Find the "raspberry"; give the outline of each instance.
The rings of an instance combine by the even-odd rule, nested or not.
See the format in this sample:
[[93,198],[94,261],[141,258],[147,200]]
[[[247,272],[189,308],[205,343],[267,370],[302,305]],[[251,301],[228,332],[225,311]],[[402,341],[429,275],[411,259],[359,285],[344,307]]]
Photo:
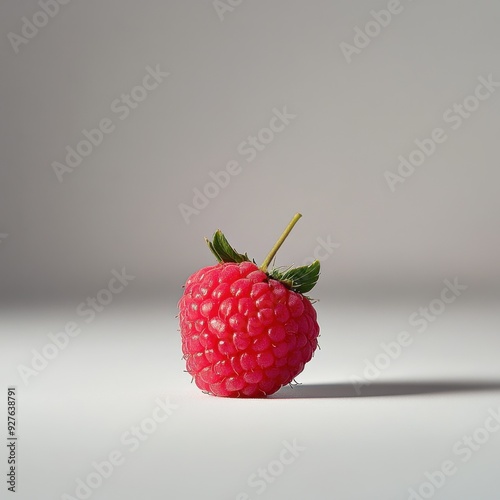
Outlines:
[[245,255],[239,254],[231,247],[220,231],[215,232],[212,243],[207,240],[208,245],[219,261],[216,265],[205,267],[189,277],[179,304],[179,318],[183,352],[187,369],[200,389],[213,395],[227,397],[264,397],[274,393],[301,373],[316,349],[319,330],[316,313],[311,300],[303,294],[313,288],[319,276],[319,262],[293,269],[267,271],[267,266],[300,216],[297,214],[260,268]]

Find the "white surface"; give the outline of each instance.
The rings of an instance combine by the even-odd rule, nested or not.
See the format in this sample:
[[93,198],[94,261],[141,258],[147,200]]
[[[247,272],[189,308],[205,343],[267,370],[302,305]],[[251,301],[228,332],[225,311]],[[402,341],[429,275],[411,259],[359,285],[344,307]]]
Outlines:
[[[202,239],[221,227],[234,246],[261,262],[293,213],[300,211],[305,217],[277,256],[279,265],[289,265],[313,256],[320,237],[341,244],[325,264],[319,288],[346,287],[356,281],[433,283],[443,275],[460,275],[469,282],[495,283],[500,280],[498,132],[500,125],[500,88],[454,131],[442,114],[475,92],[480,75],[500,82],[498,63],[500,2],[489,0],[400,0],[403,10],[348,64],[339,45],[354,43],[356,27],[363,29],[373,19],[371,13],[399,0],[290,0],[217,2],[239,5],[219,19],[212,1],[106,0],[71,1],[16,55],[6,35],[21,32],[23,16],[30,20],[39,9],[39,0],[0,1],[0,54],[2,69],[0,76],[0,232],[10,235],[1,245],[2,297],[64,297],[97,291],[111,269],[124,264],[146,290],[163,289],[168,281],[181,283],[189,273],[208,262]],[[104,117],[117,126],[60,184],[51,163],[65,161],[66,147],[75,148],[84,137],[81,130],[95,128]],[[449,138],[391,193],[384,172],[398,172],[399,156],[409,157],[417,141],[429,137],[435,128],[443,128]],[[230,161],[237,161],[243,170],[186,225],[178,204],[193,206],[194,189],[202,190]],[[110,105],[141,83],[150,64],[172,74],[122,121]],[[247,141],[270,125],[274,108],[285,109],[297,117],[248,163]]]
[[[455,500],[498,500],[500,492],[498,469],[500,435],[493,435],[465,464],[452,450],[456,442],[482,425],[492,408],[500,412],[499,311],[485,303],[468,303],[464,298],[423,333],[382,375],[357,398],[350,383],[350,375],[361,375],[365,358],[372,359],[380,350],[379,345],[407,327],[406,318],[419,302],[364,304],[337,303],[331,309],[326,299],[318,304],[322,346],[299,379],[300,387],[284,389],[268,400],[231,400],[202,395],[183,371],[174,302],[158,305],[110,305],[37,376],[30,378],[26,387],[17,374],[18,363],[29,364],[31,349],[42,350],[49,332],[57,332],[67,321],[78,320],[74,306],[3,311],[1,327],[0,376],[4,389],[10,384],[18,385],[19,449],[18,500],[54,500],[66,493],[75,496],[76,480],[93,472],[92,461],[101,462],[117,449],[125,460],[91,495],[91,499],[236,499],[241,491],[253,499],[307,499],[376,500],[408,499],[408,490],[426,480],[424,473],[438,468],[444,460],[452,459],[459,469],[432,498]],[[156,398],[168,398],[179,407],[135,451],[121,442],[123,434],[152,415]],[[279,457],[285,440],[306,448],[261,495],[248,482],[250,476]],[[481,380],[495,383],[497,389],[480,386],[464,389],[462,382]],[[4,416],[6,395],[1,395],[0,408]]]

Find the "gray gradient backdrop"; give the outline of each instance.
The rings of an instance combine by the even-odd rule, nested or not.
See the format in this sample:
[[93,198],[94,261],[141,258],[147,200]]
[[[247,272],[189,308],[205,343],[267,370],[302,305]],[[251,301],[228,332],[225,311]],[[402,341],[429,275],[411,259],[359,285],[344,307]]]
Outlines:
[[[487,1],[401,2],[404,10],[348,64],[339,46],[343,42],[353,44],[354,28],[372,20],[370,10],[386,8],[388,2],[243,2],[220,21],[211,2],[122,1],[70,2],[15,54],[7,33],[21,34],[22,16],[31,19],[38,9],[36,2],[9,2],[1,7],[1,125],[0,232],[9,235],[1,247],[2,293],[10,297],[62,297],[94,291],[113,267],[124,265],[139,276],[143,291],[176,289],[188,273],[209,260],[201,238],[219,227],[240,247],[260,261],[292,214],[299,210],[306,216],[280,254],[278,263],[299,262],[313,253],[317,237],[328,237],[340,244],[334,258],[324,263],[323,290],[349,288],[356,281],[404,286],[417,282],[430,284],[452,274],[487,286],[500,279],[500,209],[498,155],[500,92],[495,93],[455,131],[443,119],[443,112],[475,91],[478,77],[492,75],[500,82],[498,65],[500,5]],[[435,127],[445,128],[449,138],[392,194],[383,173],[397,170],[399,154],[407,157],[415,147],[414,140],[429,137]],[[50,164],[64,161],[67,146],[76,147],[85,129],[95,128],[103,117],[113,120],[115,128],[60,184]],[[222,170],[231,159],[239,162],[243,171],[187,225],[177,205],[192,204],[194,188],[202,189],[210,181],[209,172]],[[240,143],[269,124],[273,109],[285,107],[297,117],[251,162],[237,151]],[[123,120],[109,106],[142,81],[147,65],[172,73]]]
[[[2,383],[18,385],[23,438],[18,498],[54,499],[75,491],[75,479],[90,473],[92,460],[102,460],[116,447],[122,432],[150,414],[159,393],[179,402],[179,418],[154,435],[118,472],[92,493],[92,498],[236,498],[239,490],[259,498],[405,499],[451,452],[453,443],[482,423],[489,409],[499,407],[498,388],[480,385],[500,380],[500,264],[500,174],[498,153],[500,122],[500,3],[486,0],[297,1],[204,0],[174,1],[89,0],[48,3],[18,0],[0,5],[0,271]],[[199,395],[183,371],[174,315],[181,284],[192,271],[213,261],[202,239],[220,227],[236,248],[261,261],[294,212],[304,215],[278,255],[277,265],[300,264],[315,256],[322,258],[322,276],[313,296],[318,297],[323,349],[298,381],[310,384],[303,396],[280,401],[233,403]],[[372,385],[372,398],[353,398],[351,382],[400,330],[412,331],[409,315],[439,297],[445,279],[458,279],[468,290],[427,326],[433,330],[379,377],[390,385]],[[50,365],[24,385],[18,365],[30,366],[33,349],[42,350],[49,332],[61,331],[69,320],[85,324],[74,308],[106,286],[113,270],[124,269],[136,278]],[[434,494],[435,498],[493,500],[499,496],[498,436]],[[280,455],[283,441],[297,438],[308,451],[261,495],[246,482],[251,473]],[[398,165],[434,133],[441,143],[426,143],[430,154],[412,153],[419,165],[398,173]],[[69,148],[79,148],[84,156],[78,165],[57,176],[53,163],[65,164]],[[110,133],[94,133],[95,146],[80,142],[101,123]],[[234,424],[222,426],[221,415],[249,430],[245,438]],[[53,448],[53,460],[41,465],[40,456]],[[52,421],[65,422],[51,439]],[[210,425],[209,436],[190,429]],[[401,176],[391,190],[389,174]],[[222,435],[229,441],[218,451]]]

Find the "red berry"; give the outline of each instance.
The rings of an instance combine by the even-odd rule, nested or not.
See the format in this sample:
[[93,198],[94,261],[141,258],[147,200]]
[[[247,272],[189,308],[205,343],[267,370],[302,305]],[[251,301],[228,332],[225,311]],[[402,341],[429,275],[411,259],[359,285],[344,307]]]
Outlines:
[[[184,293],[179,302],[179,314],[182,348],[188,372],[192,375],[197,386],[202,390],[217,396],[232,397],[264,397],[275,392],[292,381],[304,368],[316,349],[319,330],[315,311],[309,298],[302,294],[313,287],[319,275],[319,262],[293,270],[267,272],[267,265],[274,255],[276,247],[260,268],[230,247],[223,235],[218,230],[209,246],[219,260],[219,264],[203,268],[189,277],[185,285]],[[278,247],[301,215],[297,215],[287,229]]]

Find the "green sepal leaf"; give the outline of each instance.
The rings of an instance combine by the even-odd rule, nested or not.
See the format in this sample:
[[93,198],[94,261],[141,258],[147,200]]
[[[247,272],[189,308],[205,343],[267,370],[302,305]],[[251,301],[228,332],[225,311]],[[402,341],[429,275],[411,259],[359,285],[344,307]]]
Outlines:
[[205,240],[210,249],[216,258],[220,263],[240,263],[246,261],[251,261],[246,254],[240,254],[230,245],[225,237],[221,231],[217,230],[214,234],[212,240],[205,238]]
[[316,284],[319,278],[320,270],[320,262],[316,259],[311,265],[292,268],[286,270],[274,269],[269,273],[270,278],[278,280],[282,282],[294,291],[303,294],[309,292]]

